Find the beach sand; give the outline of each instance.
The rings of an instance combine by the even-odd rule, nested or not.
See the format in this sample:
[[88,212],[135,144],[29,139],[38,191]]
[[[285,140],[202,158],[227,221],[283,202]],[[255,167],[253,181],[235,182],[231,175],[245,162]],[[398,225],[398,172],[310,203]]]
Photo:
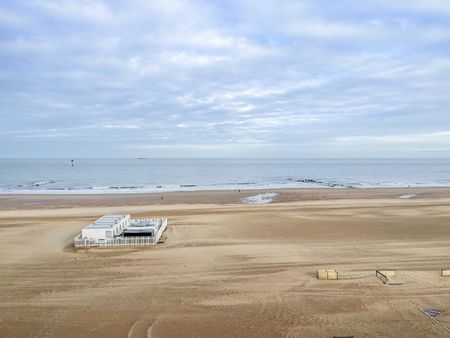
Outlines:
[[[366,337],[441,337],[449,335],[442,327],[420,312],[419,308],[432,308],[445,312],[439,319],[441,324],[450,326],[450,277],[440,277],[440,268],[450,268],[450,188],[407,188],[401,189],[327,189],[197,192],[153,194],[91,195],[0,195],[0,337],[324,337],[343,336]],[[71,241],[83,226],[100,216],[109,213],[130,213],[134,217],[169,217],[165,244],[152,248],[74,249]],[[385,285],[375,275],[375,269],[395,269],[402,285]],[[269,192],[278,193],[271,204],[242,204],[243,198]],[[337,269],[341,279],[337,281],[320,281],[315,278],[316,269]]]

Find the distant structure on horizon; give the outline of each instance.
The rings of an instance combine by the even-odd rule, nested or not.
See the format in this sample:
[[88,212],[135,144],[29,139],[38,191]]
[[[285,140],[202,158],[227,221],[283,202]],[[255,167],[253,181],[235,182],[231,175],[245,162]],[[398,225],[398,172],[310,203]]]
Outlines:
[[159,244],[162,233],[167,229],[167,218],[145,219],[133,219],[128,215],[106,215],[91,223],[83,228],[81,234],[77,235],[74,240],[75,247],[101,247],[124,246],[147,246]]

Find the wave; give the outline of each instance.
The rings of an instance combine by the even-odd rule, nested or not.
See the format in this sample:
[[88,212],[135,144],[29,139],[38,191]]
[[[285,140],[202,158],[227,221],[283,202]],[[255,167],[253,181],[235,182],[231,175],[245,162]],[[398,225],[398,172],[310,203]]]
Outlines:
[[[107,188],[109,189],[120,190],[124,190],[124,189],[126,190],[141,189],[145,187],[143,186],[111,186]],[[94,188],[95,190],[95,187]]]
[[309,184],[333,188],[354,188],[356,187],[352,184],[346,184],[330,182],[326,182],[318,180],[305,178],[306,179],[300,179],[290,178],[287,180],[294,182]]
[[219,183],[214,185],[241,185],[239,186],[245,185],[243,186],[248,185],[256,185],[259,183],[253,182],[230,182],[226,183]]
[[35,181],[31,183],[27,184],[23,184],[16,186],[19,188],[26,188],[39,187],[45,185],[56,183],[56,181],[52,180],[45,180],[43,181]]

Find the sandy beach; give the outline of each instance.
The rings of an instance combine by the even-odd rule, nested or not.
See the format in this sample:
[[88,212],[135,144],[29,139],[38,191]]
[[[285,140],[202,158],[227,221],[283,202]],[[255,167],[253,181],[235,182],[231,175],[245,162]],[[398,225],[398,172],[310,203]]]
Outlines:
[[[404,188],[400,189],[321,189],[253,191],[208,191],[156,194],[66,195],[0,195],[0,337],[324,337],[343,336],[366,337],[442,337],[449,335],[442,326],[450,324],[450,277],[440,277],[440,269],[450,269],[450,188]],[[160,216],[169,218],[165,244],[152,248],[88,249],[75,250],[72,244],[73,238],[83,226],[101,216],[110,213],[129,213],[136,217]],[[401,285],[385,285],[375,275],[375,269],[395,269]],[[269,192],[279,193],[270,204],[244,204],[243,198]],[[336,281],[318,281],[315,276],[316,269],[337,269],[340,279]],[[420,307],[444,311],[437,324],[420,312]]]

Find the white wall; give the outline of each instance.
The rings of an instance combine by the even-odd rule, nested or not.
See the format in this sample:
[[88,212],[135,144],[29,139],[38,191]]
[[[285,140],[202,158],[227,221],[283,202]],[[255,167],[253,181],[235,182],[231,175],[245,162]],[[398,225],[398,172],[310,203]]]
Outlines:
[[121,234],[124,228],[130,224],[130,216],[126,214],[126,217],[122,219],[112,227],[110,228],[87,228],[87,227],[82,229],[82,238],[87,238],[97,240],[105,239],[108,237],[106,236],[107,232],[112,232],[112,236],[107,238],[112,238],[113,237]]
[[162,234],[165,230],[168,224],[168,222],[167,218],[163,219],[162,218],[162,223],[160,229],[159,227],[158,231],[155,236],[155,244],[157,244]]

